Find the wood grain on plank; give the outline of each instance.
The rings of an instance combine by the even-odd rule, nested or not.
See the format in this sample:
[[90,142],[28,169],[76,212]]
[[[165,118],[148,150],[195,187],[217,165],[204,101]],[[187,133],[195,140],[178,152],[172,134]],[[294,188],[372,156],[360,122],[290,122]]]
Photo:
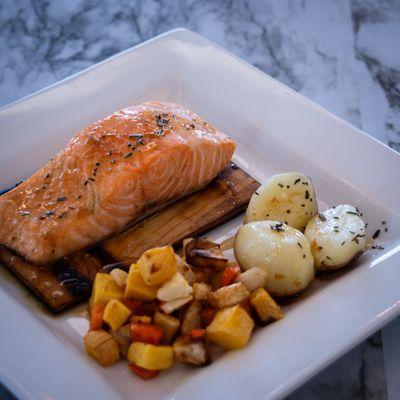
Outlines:
[[4,247],[0,246],[0,261],[41,301],[55,314],[67,309],[87,298],[90,294],[91,285],[95,275],[105,264],[121,261],[134,261],[147,249],[168,244],[178,245],[184,238],[201,234],[244,211],[253,193],[260,184],[242,170],[234,165],[230,165],[214,180],[203,190],[188,196],[170,205],[123,233],[86,251],[78,252],[68,256],[52,265],[42,266],[30,264]]

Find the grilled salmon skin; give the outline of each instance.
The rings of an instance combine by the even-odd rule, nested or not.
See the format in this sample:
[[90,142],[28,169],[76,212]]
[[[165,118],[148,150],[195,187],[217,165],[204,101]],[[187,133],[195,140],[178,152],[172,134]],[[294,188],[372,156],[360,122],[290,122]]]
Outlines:
[[50,263],[66,255],[91,245],[121,231],[128,225],[139,219],[149,208],[158,207],[200,189],[208,183],[227,165],[235,149],[234,141],[192,112],[179,105],[163,102],[147,102],[140,105],[123,109],[85,128],[73,137],[64,149],[46,165],[13,190],[0,197],[0,243],[19,254],[32,263]]

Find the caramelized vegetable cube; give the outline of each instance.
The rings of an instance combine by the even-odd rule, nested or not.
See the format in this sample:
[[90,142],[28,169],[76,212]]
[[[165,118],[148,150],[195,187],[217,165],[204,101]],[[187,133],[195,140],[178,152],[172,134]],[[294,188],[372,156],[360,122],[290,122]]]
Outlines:
[[131,310],[119,300],[111,299],[107,304],[104,310],[103,320],[114,330],[122,326],[131,314]]
[[126,358],[129,347],[132,341],[131,339],[130,324],[125,324],[125,325],[116,330],[112,331],[111,334],[113,338],[117,341],[119,347],[119,351],[122,358]]
[[173,346],[174,355],[177,360],[185,364],[189,364],[199,366],[204,366],[210,364],[210,354],[209,350],[207,346],[204,342],[200,341],[192,342],[187,340],[186,338],[180,337],[175,342]]
[[159,286],[171,278],[177,271],[177,263],[174,251],[171,246],[165,246],[147,250],[142,255],[137,262],[140,272],[145,283],[150,286]]
[[209,293],[211,293],[211,286],[205,283],[194,283],[193,286],[193,291],[194,299],[197,300],[207,300]]
[[163,330],[162,343],[166,344],[170,344],[177,331],[179,328],[180,323],[179,319],[169,315],[167,315],[159,311],[157,311],[154,316],[153,321],[154,325],[159,326]]
[[91,331],[87,334],[83,338],[85,346],[87,353],[97,360],[102,366],[107,366],[115,362],[119,359],[119,350],[117,341],[108,333],[103,330],[97,330],[95,331]]
[[105,304],[109,301],[113,299],[121,299],[123,296],[123,289],[116,284],[114,280],[109,274],[101,273],[97,273],[94,280],[92,291],[92,295],[90,301],[90,305],[97,304]]
[[156,299],[157,287],[153,287],[146,284],[143,279],[139,269],[136,264],[132,264],[130,268],[125,289],[124,297],[128,299],[142,300],[147,301]]
[[268,293],[265,289],[260,287],[251,293],[250,297],[250,301],[251,305],[255,308],[257,314],[261,321],[266,322],[270,319],[277,320],[282,319],[284,315],[282,310],[280,307]]
[[250,293],[241,282],[222,287],[214,292],[210,293],[208,297],[209,303],[213,306],[220,309],[233,306],[240,303],[244,300],[249,297]]
[[245,346],[249,339],[254,325],[252,318],[248,314],[239,304],[235,306],[218,311],[212,322],[207,328],[207,338],[214,343],[225,349],[237,349]]
[[181,320],[181,324],[180,331],[182,335],[187,335],[192,329],[201,328],[201,303],[198,301],[194,301],[187,306],[184,311]]
[[173,350],[171,346],[157,346],[145,343],[139,342],[133,342],[129,348],[127,357],[129,362],[133,363],[138,366],[150,370],[161,370],[169,368],[173,365]]
[[164,313],[169,314],[182,307],[193,299],[193,298],[192,294],[188,296],[169,301],[161,305],[161,309]]
[[157,298],[161,301],[170,301],[179,298],[185,297],[192,294],[193,290],[184,277],[180,273],[176,273],[172,278],[167,281],[158,289],[157,294]]

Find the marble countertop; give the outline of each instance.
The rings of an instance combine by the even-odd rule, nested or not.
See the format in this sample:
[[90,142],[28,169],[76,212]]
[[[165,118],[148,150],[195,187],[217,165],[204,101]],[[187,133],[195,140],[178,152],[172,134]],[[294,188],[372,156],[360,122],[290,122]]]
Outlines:
[[[338,115],[400,152],[400,54],[398,42],[400,35],[400,2],[396,0],[338,0],[334,1],[302,0],[263,1],[207,0],[157,0],[149,1],[113,0],[107,1],[57,0],[1,0],[0,8],[0,107],[94,64],[127,48],[168,30],[178,27],[186,27],[214,41]],[[400,319],[397,319],[344,356],[290,396],[291,399],[400,399],[400,348],[398,342],[400,335]],[[13,397],[0,388],[0,399]]]

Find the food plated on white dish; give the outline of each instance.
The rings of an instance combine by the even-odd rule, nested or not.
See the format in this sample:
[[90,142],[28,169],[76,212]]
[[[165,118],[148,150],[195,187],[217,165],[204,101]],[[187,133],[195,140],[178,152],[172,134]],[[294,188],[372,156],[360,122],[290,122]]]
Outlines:
[[[243,349],[227,352],[215,358],[213,363],[196,371],[177,367],[159,375],[154,384],[139,380],[122,362],[104,369],[84,353],[82,341],[89,329],[87,306],[72,310],[54,319],[40,310],[11,276],[3,270],[0,289],[1,310],[9,321],[3,332],[4,338],[18,342],[17,350],[1,348],[1,379],[21,398],[40,398],[42,392],[61,399],[75,396],[124,397],[133,391],[149,398],[216,398],[221,396],[259,398],[275,398],[282,397],[399,312],[399,295],[396,286],[399,232],[398,188],[395,184],[395,173],[400,163],[396,154],[282,85],[216,47],[209,42],[187,31],[176,31],[118,56],[47,91],[1,110],[0,121],[3,130],[18,136],[18,140],[5,142],[0,155],[0,165],[5,174],[2,188],[27,178],[67,143],[73,133],[116,110],[154,99],[182,104],[231,137],[238,145],[232,161],[257,181],[267,185],[258,195],[266,200],[265,207],[254,198],[246,214],[246,223],[242,228],[242,215],[207,233],[207,240],[223,244],[238,233],[233,252],[226,250],[223,257],[233,261],[235,255],[241,265],[234,282],[220,288],[214,287],[205,300],[221,312],[230,313],[229,309],[242,310],[249,315],[242,305],[224,303],[225,296],[218,291],[227,287],[239,298],[249,296],[261,288],[279,301],[279,295],[293,295],[293,289],[306,290],[297,302],[284,306],[284,318],[256,331]],[[285,171],[298,171],[312,178],[315,193],[302,184],[302,194],[319,204],[303,207],[296,201],[292,207],[271,207],[270,201],[284,188],[268,186],[268,180]],[[265,246],[263,228],[268,234],[269,255],[274,242],[279,248],[282,243],[270,234],[285,237],[285,265],[291,264],[286,274],[301,272],[293,281],[284,282],[270,266],[280,268],[281,256],[263,264],[264,254],[248,250],[257,240]],[[200,282],[189,283],[190,289],[175,274],[159,285],[168,285],[159,293],[164,310],[153,312],[151,325],[165,323],[166,303],[176,300],[172,287],[187,287],[201,297]],[[56,370],[31,380],[20,348],[30,348],[31,363],[39,370],[62,359],[71,369],[67,381],[62,382]],[[149,347],[136,340],[130,356],[130,363],[141,368],[149,361]],[[120,304],[114,301],[109,305],[101,326],[105,333],[114,326],[115,310]],[[336,269],[351,261],[350,265],[326,279],[313,279],[315,269]],[[23,322],[30,330],[30,339],[15,335],[15,326]],[[184,353],[187,338],[179,338],[176,348],[176,359]],[[227,331],[209,336],[218,345],[227,341]],[[114,272],[107,276],[124,286],[123,274]],[[165,65],[158,67],[153,61],[165,52]],[[99,85],[93,74],[113,77]],[[370,160],[372,155],[380,162],[371,171]],[[327,151],[338,143],[347,143],[335,152]],[[130,85],[128,76],[142,76]],[[291,198],[291,188],[285,187],[285,197]],[[205,332],[195,332],[196,338],[202,340]],[[298,208],[307,209],[307,221]],[[368,222],[367,234],[360,232],[366,225],[362,221]],[[60,127],[61,114],[68,123]],[[268,274],[278,279],[268,284]],[[91,341],[88,352],[96,354]],[[45,114],[53,116],[43,124]],[[251,213],[256,213],[254,220],[247,220]],[[27,157],[35,148],[35,158]],[[178,318],[180,326],[185,321],[183,316]],[[148,320],[131,322],[141,325]],[[176,70],[177,56],[181,66]],[[131,274],[139,276],[134,267]],[[292,219],[282,218],[282,212]],[[222,270],[233,266],[224,264]]]

